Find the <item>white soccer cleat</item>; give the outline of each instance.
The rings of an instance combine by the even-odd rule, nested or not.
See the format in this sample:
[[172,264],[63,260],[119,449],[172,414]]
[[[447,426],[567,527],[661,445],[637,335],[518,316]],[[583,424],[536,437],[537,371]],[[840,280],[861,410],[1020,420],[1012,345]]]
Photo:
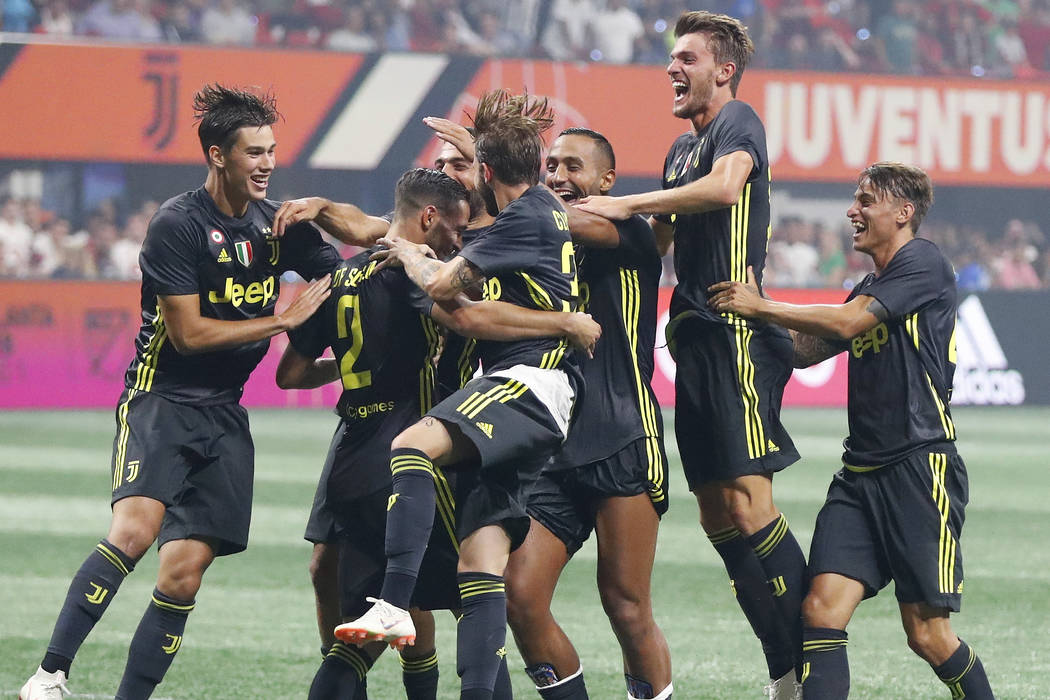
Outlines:
[[19,700],[62,700],[63,697],[72,694],[66,686],[67,678],[65,672],[59,670],[53,673],[49,673],[38,667],[36,673],[26,681],[19,693]]
[[797,682],[794,669],[791,669],[780,678],[772,680],[763,688],[767,700],[802,700],[802,686]]
[[367,642],[380,641],[388,643],[391,647],[400,650],[415,643],[416,631],[409,612],[379,599],[368,597],[367,601],[374,603],[368,611],[356,620],[336,626],[334,633],[336,637],[344,642],[360,645]]

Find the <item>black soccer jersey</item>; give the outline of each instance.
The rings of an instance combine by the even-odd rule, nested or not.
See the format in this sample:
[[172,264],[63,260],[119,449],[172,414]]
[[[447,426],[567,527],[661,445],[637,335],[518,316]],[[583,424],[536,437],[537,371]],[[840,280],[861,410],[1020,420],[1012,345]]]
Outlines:
[[657,217],[674,226],[674,261],[678,282],[669,307],[672,320],[684,313],[719,323],[741,322],[734,314],[720,314],[707,307],[707,287],[721,281],[746,281],[746,268],[751,265],[761,289],[770,225],[769,193],[770,181],[764,127],[754,110],[746,103],[734,100],[726,104],[711,123],[698,132],[691,131],[679,137],[670,148],[663,167],[663,189],[671,189],[697,181],[710,173],[716,160],[733,152],[744,151],[752,157],[753,167],[738,201],[730,207],[696,214],[681,214]]
[[909,453],[926,446],[955,441],[955,431],[950,412],[949,403],[956,361],[954,336],[957,306],[957,293],[953,268],[932,241],[915,238],[899,249],[880,275],[870,274],[851,291],[847,301],[859,295],[875,297],[889,311],[889,319],[848,342],[849,363],[848,392],[849,436],[844,443],[843,461],[849,466],[874,467],[898,461]]
[[[582,371],[588,390],[577,408],[576,417],[562,450],[554,459],[553,469],[565,469],[588,464],[608,457],[637,439],[646,438],[651,467],[663,471],[662,454],[659,443],[662,435],[662,418],[651,385],[661,262],[650,226],[640,216],[616,223],[621,242],[617,248],[587,248],[581,257],[580,270],[581,309],[589,313],[602,328],[602,336],[596,345],[593,359],[582,362]],[[662,483],[662,478],[651,481]]]
[[[347,422],[345,440],[365,442],[391,424],[398,424],[386,442],[425,413],[434,403],[435,379],[434,362],[439,342],[438,329],[427,313],[429,305],[423,294],[398,267],[376,271],[377,263],[368,259],[377,248],[363,252],[339,265],[333,273],[332,294],[306,323],[289,333],[290,342],[300,354],[315,359],[330,346],[339,364],[343,390],[335,410]],[[384,449],[375,462],[380,468],[361,469],[355,488],[356,495],[365,495],[390,483],[389,456]],[[370,456],[361,454],[362,463]]]
[[179,354],[168,340],[166,326],[157,298],[161,295],[199,295],[201,316],[230,321],[272,316],[280,290],[280,276],[291,269],[306,279],[322,277],[341,261],[336,249],[324,242],[312,224],[304,223],[291,227],[281,239],[272,236],[270,227],[279,204],[271,201],[251,202],[244,216],[236,218],[221,213],[204,187],[165,201],[151,221],[138,259],[142,273],[141,306],[142,324],[135,342],[136,354],[125,375],[126,388],[153,392],[174,401],[198,405],[211,405],[239,400],[246,380],[268,350],[269,339],[232,348],[191,355]]
[[[438,398],[442,400],[464,386],[474,375],[479,365],[476,340],[459,335],[450,331],[446,331],[440,357],[437,364]],[[468,245],[485,231],[487,227],[465,230],[462,235],[462,242],[464,246]]]
[[[478,268],[486,276],[485,299],[504,301],[528,308],[558,311],[576,311],[579,296],[574,249],[569,237],[568,216],[561,201],[543,186],[535,185],[506,207],[487,230],[463,249],[460,255]],[[485,372],[489,373],[521,364],[547,369],[564,369],[576,381],[578,372],[571,345],[561,337],[509,342],[478,341],[478,349]]]

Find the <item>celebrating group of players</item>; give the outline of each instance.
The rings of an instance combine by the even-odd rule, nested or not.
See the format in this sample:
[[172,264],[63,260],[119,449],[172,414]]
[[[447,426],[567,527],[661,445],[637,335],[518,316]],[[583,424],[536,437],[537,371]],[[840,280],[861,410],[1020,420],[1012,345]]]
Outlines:
[[[736,596],[767,657],[769,698],[846,698],[849,688],[845,627],[859,602],[894,581],[908,642],[958,698],[993,698],[981,662],[948,624],[962,594],[961,532],[968,487],[949,408],[954,361],[955,285],[951,267],[932,243],[914,236],[933,198],[925,172],[898,163],[876,163],[861,173],[850,211],[855,248],[871,256],[876,268],[841,305],[797,306],[772,302],[760,293],[769,226],[769,166],[762,123],[735,94],[753,47],[744,27],[733,18],[695,10],[679,17],[669,67],[675,115],[692,123],[665,157],[661,190],[616,198],[613,146],[597,131],[573,127],[556,136],[545,156],[542,135],[554,121],[546,100],[497,90],[482,96],[469,128],[443,119],[425,120],[443,142],[436,168],[407,171],[397,184],[392,215],[381,218],[317,197],[276,204],[264,198],[274,166],[274,99],[215,85],[199,92],[194,105],[209,176],[201,188],[166,201],[152,221],[142,251],[142,325],[116,414],[110,530],[75,573],[44,659],[20,692],[21,700],[61,699],[75,654],[145,550],[158,541],[160,566],[155,590],[134,636],[116,698],[148,698],[174,659],[203,574],[214,558],[246,548],[251,506],[253,446],[240,396],[245,382],[278,332],[290,336],[276,376],[281,388],[310,388],[341,380],[337,425],[307,525],[324,656],[308,692],[312,700],[366,698],[368,670],[387,644],[399,649],[409,700],[436,699],[438,677],[431,610],[452,610],[458,619],[457,667],[463,700],[512,697],[505,647],[507,622],[539,694],[548,700],[587,698],[581,660],[549,610],[560,571],[593,531],[597,541],[599,594],[622,651],[628,699],[672,697],[669,647],[652,615],[650,584],[659,520],[668,503],[662,419],[651,386],[660,258],[673,241],[678,284],[672,297],[667,340],[677,364],[675,428],[685,474],[699,506],[701,526],[724,562]],[[806,366],[848,350],[850,437],[815,530],[809,564],[772,497],[773,474],[799,459],[779,416],[783,389],[793,366]],[[313,281],[279,314],[274,310],[286,270]],[[314,226],[367,250],[345,261],[322,240]]]

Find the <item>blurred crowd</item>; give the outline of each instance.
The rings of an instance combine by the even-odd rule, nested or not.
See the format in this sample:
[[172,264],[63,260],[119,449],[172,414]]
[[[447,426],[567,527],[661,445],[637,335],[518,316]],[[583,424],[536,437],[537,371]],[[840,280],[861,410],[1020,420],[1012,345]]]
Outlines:
[[[666,63],[675,19],[683,10],[700,7],[681,0],[2,0],[2,31],[39,33],[57,37],[94,37],[120,41],[331,49],[341,51],[423,51],[498,57],[526,57],[618,63]],[[741,18],[750,28],[757,47],[755,66],[780,69],[881,72],[911,75],[968,75],[978,77],[1033,78],[1050,69],[1050,0],[709,0],[702,7]]]
[[[159,203],[149,200],[122,214],[110,199],[105,201],[76,225],[42,208],[36,199],[4,198],[0,204],[0,277],[26,279],[82,279],[139,280],[138,255],[149,222]],[[931,220],[923,222],[921,235],[935,241],[954,264],[961,290],[1050,288],[1050,242],[1036,223],[1014,219],[1007,222],[1003,231],[990,232]],[[765,283],[772,288],[850,288],[870,271],[870,258],[853,251],[849,226],[830,227],[822,222],[787,216],[775,224],[768,251]],[[668,255],[663,284],[674,285],[673,269]]]

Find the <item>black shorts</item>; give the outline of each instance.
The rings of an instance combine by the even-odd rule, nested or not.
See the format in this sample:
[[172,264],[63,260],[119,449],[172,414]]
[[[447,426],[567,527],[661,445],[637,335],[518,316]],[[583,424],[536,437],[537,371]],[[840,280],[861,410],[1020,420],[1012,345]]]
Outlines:
[[198,406],[176,403],[149,392],[126,388],[116,409],[117,432],[114,440],[112,475],[112,503],[130,496],[145,496],[164,503],[166,510],[157,542],[159,546],[171,540],[202,539],[215,542],[217,556],[236,553],[246,549],[251,517],[254,468],[254,447],[250,433],[247,412],[238,403]]
[[809,574],[836,573],[856,580],[865,585],[865,597],[873,596],[891,581],[895,582],[897,600],[902,603],[924,603],[955,612],[960,610],[963,585],[963,562],[959,543],[968,497],[968,478],[963,460],[950,447],[944,452],[919,451],[899,462],[870,471],[860,472],[845,467],[835,475],[816,523],[809,559]]
[[798,460],[799,456],[780,418],[783,391],[792,371],[792,342],[786,331],[772,325],[756,329],[698,321],[686,321],[675,327],[672,345],[677,366],[676,377],[675,431],[686,478],[691,490],[708,483],[728,480],[748,475],[777,472]]
[[[340,534],[337,541],[340,547],[339,567],[341,612],[345,618],[359,617],[372,605],[365,600],[367,596],[378,597],[382,586],[386,566],[385,537],[387,505],[392,490],[388,488],[352,502],[332,504]],[[419,578],[410,604],[423,610],[454,609],[461,607],[457,579],[458,547],[453,540],[454,522],[447,519],[448,511],[441,507],[436,510],[434,526],[419,573]],[[454,476],[449,488],[455,493]]]
[[327,491],[328,479],[335,461],[338,448],[342,440],[345,424],[340,419],[332,439],[318,483],[303,538],[313,543],[334,543],[340,539],[340,532],[335,518],[327,504]]
[[[500,524],[510,536],[512,550],[520,546],[528,532],[530,521],[525,509],[527,497],[548,459],[562,444],[564,435],[546,406],[521,382],[501,376],[484,376],[473,379],[426,414],[456,427],[476,446],[480,459],[475,485],[460,506],[458,530],[460,541],[483,526]],[[464,466],[457,465],[457,470],[462,471]]]
[[579,550],[594,529],[597,510],[602,501],[615,497],[629,497],[647,493],[659,517],[666,513],[668,502],[666,488],[655,489],[649,480],[648,467],[648,438],[642,438],[628,444],[625,448],[602,460],[572,469],[544,471],[529,495],[527,513],[563,542],[570,556]]

